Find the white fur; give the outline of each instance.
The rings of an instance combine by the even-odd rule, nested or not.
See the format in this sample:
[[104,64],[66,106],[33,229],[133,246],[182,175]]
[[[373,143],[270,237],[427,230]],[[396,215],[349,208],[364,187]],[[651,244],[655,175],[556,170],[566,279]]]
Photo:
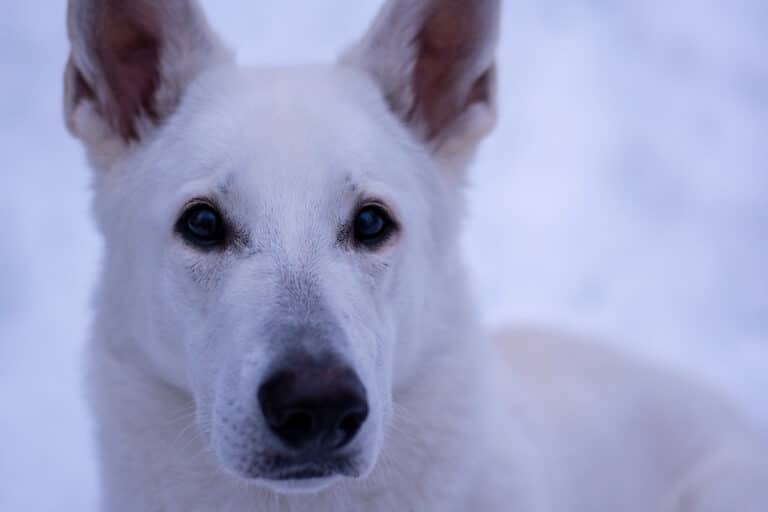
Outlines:
[[[440,135],[440,145],[424,139],[423,128],[403,123],[402,102],[382,93],[407,74],[412,48],[371,44],[390,23],[402,23],[395,32],[417,33],[420,12],[393,2],[378,19],[370,34],[337,65],[264,70],[238,68],[200,19],[191,25],[205,58],[191,50],[163,63],[186,71],[159,85],[164,113],[158,123],[143,119],[138,140],[124,141],[101,115],[96,100],[65,96],[68,127],[85,142],[95,169],[95,217],[107,243],[89,355],[89,390],[96,415],[103,476],[104,511],[309,511],[712,512],[768,510],[768,477],[753,434],[729,407],[685,379],[629,360],[588,343],[526,330],[488,337],[476,322],[456,240],[464,204],[458,174],[493,117],[493,98],[466,106],[466,112]],[[249,481],[236,474],[233,459],[246,441],[254,451],[271,442],[262,426],[232,445],[226,425],[238,422],[267,366],[281,351],[264,326],[293,319],[283,301],[284,289],[308,283],[311,290],[290,295],[311,301],[320,296],[348,342],[336,342],[365,384],[372,412],[357,437],[359,477],[310,482]],[[172,232],[183,204],[196,197],[214,198],[245,235],[243,245],[223,252],[200,253]],[[362,194],[385,201],[403,226],[396,240],[374,254],[340,247],[336,234]],[[70,26],[74,52],[67,82],[71,93],[73,67],[88,57],[77,35],[88,27]],[[475,71],[490,68],[495,30],[490,26]],[[89,78],[99,83],[99,70],[88,60]],[[371,50],[391,52],[373,64]],[[387,79],[387,59],[394,74]]]

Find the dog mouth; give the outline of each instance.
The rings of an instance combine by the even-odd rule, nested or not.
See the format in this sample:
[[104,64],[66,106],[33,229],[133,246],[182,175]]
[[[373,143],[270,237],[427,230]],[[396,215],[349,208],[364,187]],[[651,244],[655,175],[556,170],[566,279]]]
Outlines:
[[274,456],[281,462],[277,463],[271,458],[262,458],[245,467],[233,468],[237,477],[249,484],[267,488],[280,494],[302,494],[319,492],[346,478],[359,478],[361,474],[356,465],[350,459],[339,457],[331,460],[311,461],[286,460],[286,456]]
[[320,457],[310,459],[278,454],[257,456],[249,463],[236,468],[239,477],[252,481],[271,482],[292,482],[313,481],[317,482],[343,478],[357,478],[361,475],[353,456]]
[[341,472],[324,467],[312,465],[303,467],[289,468],[285,470],[279,471],[267,477],[269,479],[279,481],[300,480],[323,479],[341,475]]

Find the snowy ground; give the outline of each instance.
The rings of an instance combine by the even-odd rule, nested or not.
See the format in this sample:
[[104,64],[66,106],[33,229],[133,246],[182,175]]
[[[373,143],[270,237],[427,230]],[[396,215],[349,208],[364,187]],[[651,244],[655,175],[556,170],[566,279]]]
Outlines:
[[[745,407],[768,426],[768,270],[768,125],[768,4],[760,0],[601,0],[514,0],[506,2],[500,51],[502,114],[498,130],[483,148],[474,171],[466,249],[478,284],[477,293],[490,321],[526,321],[594,334],[713,380],[744,403]],[[85,409],[80,396],[80,353],[89,318],[88,298],[98,263],[99,242],[88,216],[88,174],[79,146],[63,131],[60,113],[60,75],[66,56],[63,1],[4,2],[0,24],[0,176],[5,187],[0,210],[0,511],[92,511],[94,504],[94,467]],[[376,9],[376,0],[254,2],[210,0],[204,2],[216,26],[249,63],[297,62],[329,58],[358,33]]]

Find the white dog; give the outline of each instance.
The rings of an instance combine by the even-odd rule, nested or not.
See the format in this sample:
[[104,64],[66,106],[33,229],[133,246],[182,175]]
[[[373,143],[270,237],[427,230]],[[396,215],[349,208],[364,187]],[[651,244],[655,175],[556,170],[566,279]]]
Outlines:
[[192,0],[74,0],[69,11],[70,58],[65,75],[65,117],[70,131],[83,141],[95,173],[95,215],[107,243],[90,353],[90,390],[97,417],[104,511],[256,511],[765,512],[768,508],[768,482],[755,437],[727,406],[685,381],[580,342],[532,332],[486,336],[475,322],[456,238],[463,209],[462,176],[476,145],[494,122],[494,51],[499,13],[499,0],[390,0],[365,36],[334,65],[254,70],[238,67]]

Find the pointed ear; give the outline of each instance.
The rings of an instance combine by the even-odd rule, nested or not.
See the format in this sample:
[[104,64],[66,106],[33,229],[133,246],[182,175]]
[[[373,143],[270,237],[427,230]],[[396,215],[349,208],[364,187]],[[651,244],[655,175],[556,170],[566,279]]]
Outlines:
[[368,72],[380,86],[393,112],[432,150],[436,157],[455,167],[463,167],[477,143],[493,126],[495,119],[495,90],[494,57],[500,14],[500,0],[388,0],[363,39],[340,59],[342,63],[359,67]]
[[65,72],[64,110],[66,123],[70,131],[82,140],[97,164],[108,165],[111,158],[132,142],[140,140],[155,126],[163,121],[177,106],[186,85],[207,67],[219,61],[230,59],[229,53],[210,30],[205,18],[194,0],[70,0],[68,8],[68,34],[72,49]]

